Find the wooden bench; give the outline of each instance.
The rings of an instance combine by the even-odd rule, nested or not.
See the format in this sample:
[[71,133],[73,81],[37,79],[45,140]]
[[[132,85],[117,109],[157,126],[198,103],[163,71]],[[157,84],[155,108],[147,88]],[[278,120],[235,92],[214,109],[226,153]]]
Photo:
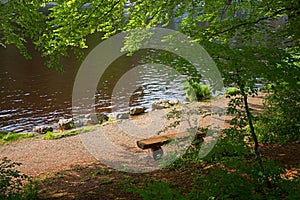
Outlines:
[[[153,157],[155,160],[159,160],[163,154],[163,151],[161,147],[162,146],[169,143],[175,139],[181,138],[185,138],[189,136],[190,135],[186,132],[182,132],[180,133],[176,133],[153,137],[137,141],[137,146],[142,149],[144,150],[147,149],[151,149],[153,156]],[[197,131],[197,135],[195,136],[203,138],[202,137],[205,135],[201,132]]]

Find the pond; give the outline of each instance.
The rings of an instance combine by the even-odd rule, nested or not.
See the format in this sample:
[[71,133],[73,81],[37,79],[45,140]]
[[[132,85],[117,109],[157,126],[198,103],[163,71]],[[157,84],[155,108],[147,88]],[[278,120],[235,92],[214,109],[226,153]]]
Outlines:
[[[33,45],[28,45],[29,52],[33,56],[32,60],[26,60],[14,46],[0,47],[0,54],[0,129],[12,131],[30,131],[35,125],[51,125],[59,120],[59,118],[67,118],[72,117],[72,96],[73,86],[78,69],[80,68],[81,62],[72,57],[63,59],[64,73],[48,68],[44,64],[45,60],[34,49]],[[148,110],[154,101],[160,99],[178,99],[183,102],[185,98],[185,93],[182,84],[184,76],[176,75],[170,79],[169,69],[162,66],[146,65],[137,65],[138,61],[142,55],[138,54],[132,57],[122,56],[112,63],[100,79],[94,98],[95,105],[91,105],[89,112],[108,113],[114,111],[127,111],[129,106],[145,106]],[[128,80],[128,84],[134,84],[133,89],[129,89],[130,98],[128,103],[121,106],[113,104],[111,100],[112,94],[115,100],[125,98],[122,92],[114,92],[114,89],[120,79]],[[131,81],[130,69],[133,73],[132,69],[138,69],[139,76],[138,80]],[[99,37],[93,36],[89,41],[91,47],[96,46],[99,42]]]

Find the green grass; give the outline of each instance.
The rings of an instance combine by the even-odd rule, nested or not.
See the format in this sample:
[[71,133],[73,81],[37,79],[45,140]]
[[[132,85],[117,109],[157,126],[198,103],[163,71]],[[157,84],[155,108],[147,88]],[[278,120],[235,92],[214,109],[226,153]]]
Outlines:
[[56,133],[48,132],[41,138],[45,140],[50,139],[60,139],[66,137],[74,136],[79,134],[91,131],[94,127],[90,126],[88,126],[81,129],[72,131],[65,133]]
[[[0,144],[3,144],[11,142],[18,141],[22,139],[26,139],[36,137],[37,135],[38,134],[30,133],[11,133],[4,135],[5,134],[0,134]],[[61,133],[55,134],[57,133],[48,132],[41,138],[44,139],[58,139],[66,137],[72,136],[91,131],[94,127],[92,126],[88,126],[79,130],[75,130],[70,132],[59,134]]]
[[18,140],[31,138],[36,136],[36,134],[30,133],[25,133],[27,134],[23,133],[21,134],[19,133],[11,133],[4,135],[0,134],[0,143],[2,144],[10,142],[18,141]]

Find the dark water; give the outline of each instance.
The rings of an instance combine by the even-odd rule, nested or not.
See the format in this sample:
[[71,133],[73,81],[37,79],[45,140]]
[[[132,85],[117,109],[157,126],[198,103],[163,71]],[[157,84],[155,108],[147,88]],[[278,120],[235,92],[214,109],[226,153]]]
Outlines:
[[[0,48],[0,129],[4,129],[12,131],[19,129],[29,131],[36,125],[52,124],[58,121],[59,118],[72,116],[72,95],[73,85],[76,75],[81,63],[74,58],[65,58],[63,62],[65,72],[61,73],[53,69],[48,68],[44,66],[44,59],[41,58],[38,52],[34,51],[34,47],[29,45],[29,50],[34,59],[26,60],[13,45],[6,48]],[[138,81],[134,81],[130,83],[130,76],[127,76],[128,84],[134,84],[136,89],[132,91],[129,106],[143,105],[149,108],[151,104],[158,99],[184,99],[184,93],[182,85],[182,78],[175,76],[174,80],[167,80],[169,70],[162,67],[153,67],[145,65],[140,68],[145,70]],[[100,80],[95,96],[95,103],[92,107],[91,112],[95,111],[105,113],[118,110],[122,111],[128,109],[128,105],[121,106],[117,106],[117,109],[112,109],[116,106],[111,104],[111,96],[114,88],[119,79],[131,69],[137,66],[137,60],[141,57],[139,55],[129,58],[125,56],[121,57],[111,64]],[[95,46],[98,40],[94,38],[91,46]],[[117,99],[124,98],[115,93]]]

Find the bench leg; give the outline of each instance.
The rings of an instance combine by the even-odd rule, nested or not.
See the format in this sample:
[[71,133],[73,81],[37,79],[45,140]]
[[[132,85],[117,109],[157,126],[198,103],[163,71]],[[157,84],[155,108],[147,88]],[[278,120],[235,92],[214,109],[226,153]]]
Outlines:
[[158,161],[159,160],[162,158],[163,154],[163,148],[162,150],[161,146],[159,146],[151,148],[152,153],[154,160]]

